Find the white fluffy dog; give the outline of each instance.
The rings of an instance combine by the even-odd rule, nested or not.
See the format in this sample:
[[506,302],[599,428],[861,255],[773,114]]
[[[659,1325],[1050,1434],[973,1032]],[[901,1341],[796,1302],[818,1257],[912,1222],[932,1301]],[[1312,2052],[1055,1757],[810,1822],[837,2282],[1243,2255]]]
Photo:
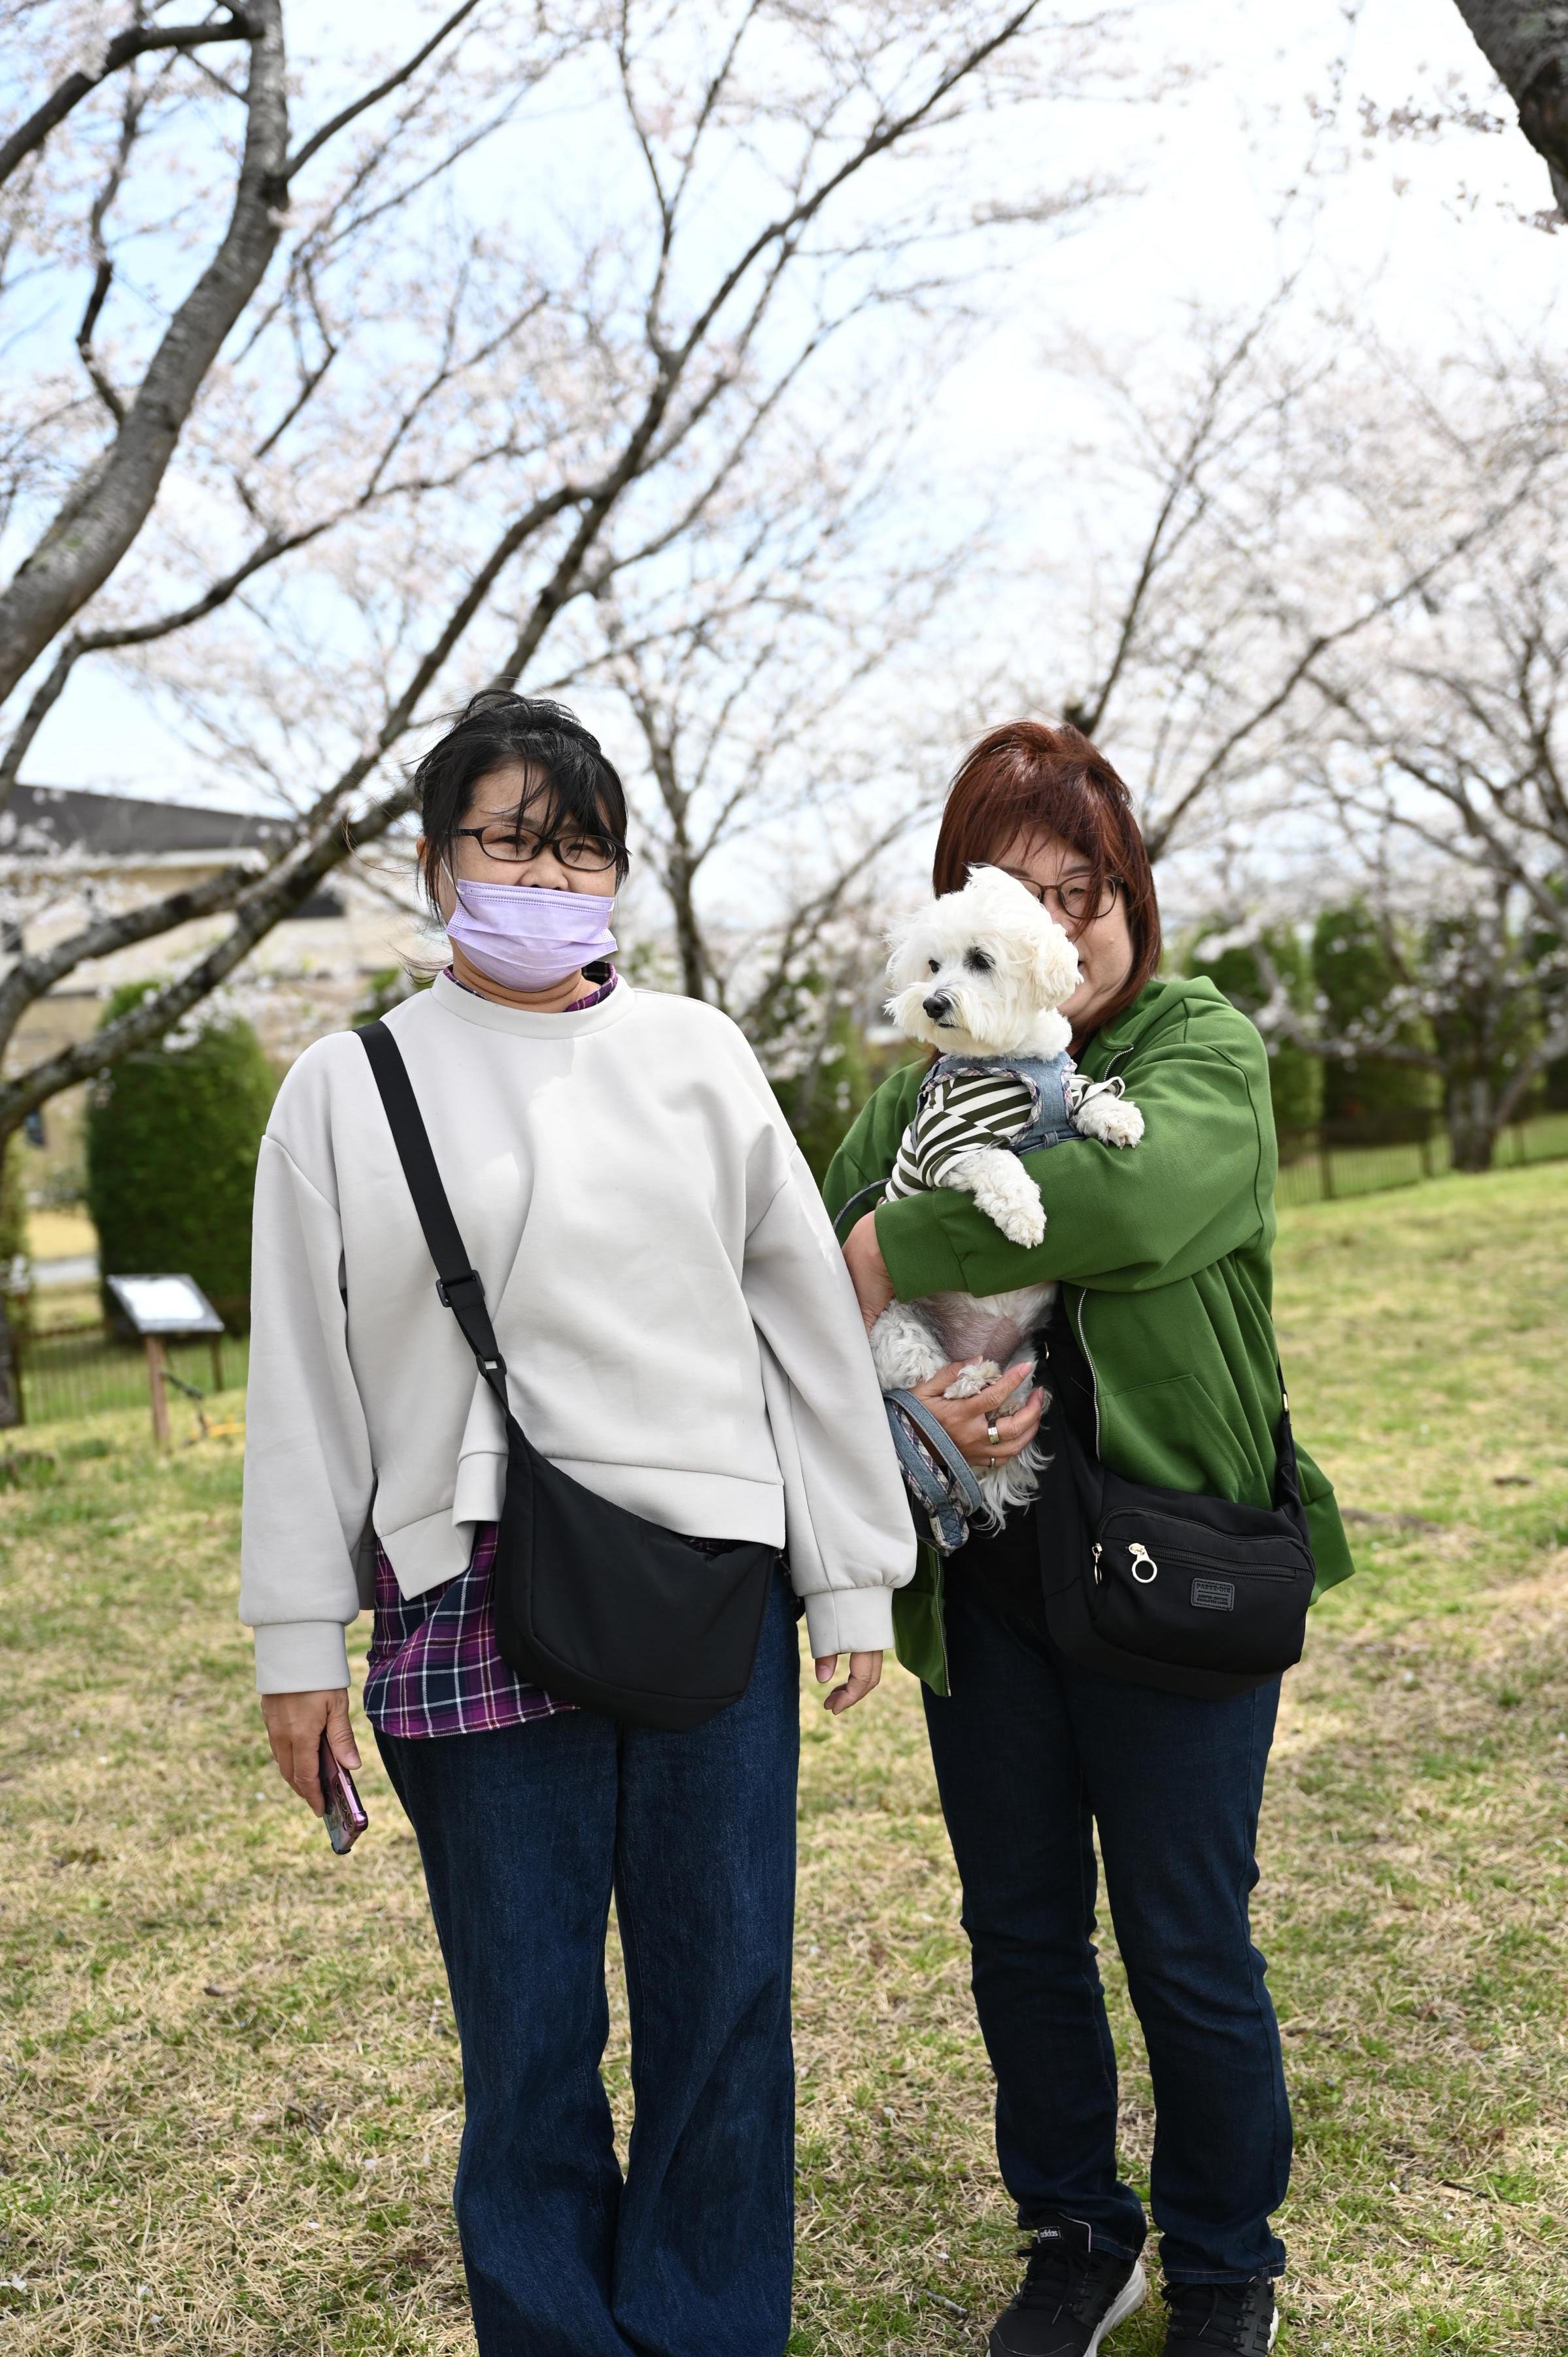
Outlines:
[[[1071,1028],[1058,1010],[1079,981],[1079,957],[1071,941],[1027,888],[1001,869],[975,866],[962,889],[938,899],[890,940],[888,1012],[907,1034],[939,1049],[885,1192],[886,1200],[940,1185],[967,1190],[1011,1243],[1038,1244],[1047,1224],[1038,1189],[1018,1152],[1077,1134],[1110,1146],[1134,1146],[1143,1135],[1143,1115],[1121,1093],[1120,1082],[1093,1084],[1078,1072],[1068,1054]],[[1057,1289],[1049,1282],[983,1297],[948,1291],[887,1308],[870,1336],[883,1389],[911,1388],[953,1361],[965,1362],[947,1396],[970,1397],[994,1380],[1040,1325]],[[1035,1442],[1019,1455],[977,1474],[990,1528],[1036,1494],[1046,1455]],[[1004,1413],[1022,1405],[1035,1380],[1032,1351],[1027,1373],[1007,1401]]]

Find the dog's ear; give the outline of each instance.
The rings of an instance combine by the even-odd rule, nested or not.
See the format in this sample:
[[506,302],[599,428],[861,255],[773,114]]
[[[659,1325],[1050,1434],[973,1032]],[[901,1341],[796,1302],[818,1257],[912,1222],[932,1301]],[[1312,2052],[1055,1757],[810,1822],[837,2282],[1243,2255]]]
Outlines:
[[1043,999],[1054,1007],[1069,996],[1079,982],[1080,970],[1077,949],[1063,929],[1040,909],[1043,920],[1035,938],[1033,969],[1035,980]]
[[1042,1002],[1054,1006],[1071,994],[1080,977],[1078,955],[1072,942],[1025,884],[1000,868],[977,865],[971,868],[967,891],[982,903],[987,916],[1015,945],[1026,944],[1028,975]]
[[921,909],[888,929],[885,936],[888,952],[886,970],[887,982],[895,988],[907,987],[915,978],[919,961],[920,935],[924,920],[929,912]]

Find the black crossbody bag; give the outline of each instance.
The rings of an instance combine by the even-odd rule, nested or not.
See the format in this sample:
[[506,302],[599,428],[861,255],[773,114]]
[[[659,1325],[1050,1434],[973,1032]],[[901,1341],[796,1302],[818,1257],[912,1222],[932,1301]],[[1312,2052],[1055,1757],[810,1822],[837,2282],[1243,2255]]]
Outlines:
[[1283,1380],[1273,1503],[1266,1510],[1134,1481],[1105,1467],[1092,1447],[1094,1382],[1062,1304],[1047,1335],[1051,1378],[1057,1395],[1047,1437],[1055,1453],[1035,1507],[1047,1628],[1059,1649],[1077,1665],[1146,1687],[1208,1699],[1240,1695],[1278,1675],[1301,1659],[1315,1570]]
[[510,1406],[506,1372],[482,1290],[456,1226],[403,1058],[391,1032],[378,1020],[359,1030],[436,1275],[438,1297],[453,1314],[505,1419],[509,1464],[492,1578],[498,1641],[503,1657],[517,1673],[563,1699],[636,1725],[687,1732],[738,1699],[749,1683],[779,1548],[757,1543],[736,1543],[709,1553],[686,1537],[607,1501],[570,1478],[532,1448]]

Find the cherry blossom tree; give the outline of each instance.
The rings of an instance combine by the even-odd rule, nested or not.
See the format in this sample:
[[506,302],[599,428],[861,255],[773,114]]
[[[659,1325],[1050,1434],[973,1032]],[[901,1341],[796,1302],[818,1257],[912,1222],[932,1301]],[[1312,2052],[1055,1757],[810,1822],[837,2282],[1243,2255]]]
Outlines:
[[[1432,1073],[1441,1083],[1455,1167],[1486,1169],[1500,1132],[1568,1048],[1568,379],[1555,355],[1476,333],[1444,362],[1387,350],[1344,321],[1314,332],[1283,313],[1210,350],[1188,394],[1133,409],[1151,522],[1090,551],[1085,691],[1064,697],[1069,716],[1094,728],[1142,797],[1150,848],[1206,905],[1211,932],[1249,944],[1273,981],[1260,1025],[1332,1062],[1380,1060]],[[1269,937],[1354,897],[1377,915],[1395,981],[1386,1004],[1348,1031],[1299,1001],[1270,958]]]
[[[444,17],[416,54],[288,148],[280,4],[215,18],[210,32],[249,59],[242,91],[201,59],[195,28],[145,22],[63,76],[9,145],[25,183],[9,231],[12,255],[63,239],[41,179],[50,134],[96,98],[102,110],[91,168],[70,163],[77,242],[104,249],[75,339],[88,394],[41,367],[10,425],[12,535],[65,487],[0,600],[0,640],[20,710],[0,759],[0,789],[14,780],[46,717],[97,658],[137,665],[217,757],[297,819],[268,866],[112,916],[13,969],[0,986],[0,1047],[32,1000],[92,958],[220,911],[232,920],[225,939],[126,1020],[0,1087],[0,1128],[177,1019],[348,854],[394,827],[410,806],[400,756],[423,722],[480,680],[521,681],[572,601],[660,559],[703,526],[815,361],[856,323],[932,294],[931,245],[973,221],[975,193],[952,196],[937,173],[879,209],[867,180],[903,146],[956,140],[966,107],[1008,96],[1035,39],[1028,89],[1080,83],[1094,26],[1045,18],[1040,7],[743,8],[714,17],[694,50],[690,19],[629,4],[576,33],[464,6]],[[177,121],[191,109],[243,110],[233,201],[246,261],[235,262],[232,226],[185,305],[175,307],[134,393],[123,397],[99,342],[116,262],[105,229],[162,105]],[[530,252],[429,200],[462,155],[568,66],[614,99],[638,188],[592,244]],[[360,145],[328,173],[333,143],[367,120]],[[237,544],[232,563],[199,563],[227,529]],[[131,80],[148,55],[158,60],[156,98]],[[196,591],[160,604],[157,590],[178,575]],[[467,77],[451,46],[467,38],[479,59]],[[144,450],[145,410],[172,427]],[[170,351],[185,371],[174,390],[157,373]],[[308,167],[329,178],[312,201]]]
[[[804,402],[845,410],[841,355],[898,356],[910,372],[938,365],[931,319],[983,270],[995,238],[1051,219],[1090,191],[987,183],[999,115],[1092,89],[1116,63],[1104,21],[1038,0],[734,0],[697,14],[652,0],[594,7],[436,6],[405,56],[371,59],[356,81],[314,54],[311,11],[275,0],[185,12],[157,0],[36,0],[18,14],[5,66],[16,125],[0,147],[0,332],[9,317],[11,366],[0,402],[0,531],[16,563],[0,598],[0,798],[21,774],[51,716],[93,692],[106,667],[139,686],[206,761],[290,822],[265,854],[196,888],[102,911],[0,977],[0,1144],[37,1105],[171,1029],[346,858],[393,836],[410,811],[407,762],[427,724],[484,682],[535,683],[545,645],[580,599],[626,597],[631,580],[678,560]],[[14,1045],[26,1009],[97,958],[213,920],[220,936],[91,1039],[25,1063]],[[511,137],[512,180],[491,161]]]
[[1558,395],[1548,363],[1537,354],[1426,373],[1369,340],[1352,318],[1304,315],[1289,285],[1258,314],[1241,322],[1198,321],[1185,367],[1161,355],[1145,374],[1109,355],[1090,356],[1083,371],[1100,422],[1076,471],[1093,490],[1077,511],[1051,511],[1047,533],[1022,570],[1041,587],[1022,609],[1028,652],[1010,664],[1017,702],[1059,714],[1101,741],[1134,790],[1152,857],[1212,863],[1237,843],[1275,846],[1306,800],[1302,783],[1337,737],[1332,685],[1374,673],[1413,621],[1459,587],[1486,551],[1504,546],[1560,462]]

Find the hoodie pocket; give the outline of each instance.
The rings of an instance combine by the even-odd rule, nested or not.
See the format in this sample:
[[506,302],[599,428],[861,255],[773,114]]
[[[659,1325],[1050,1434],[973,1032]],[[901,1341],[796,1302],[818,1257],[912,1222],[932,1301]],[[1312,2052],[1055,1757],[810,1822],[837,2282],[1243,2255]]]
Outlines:
[[1101,1453],[1106,1461],[1138,1480],[1185,1492],[1233,1499],[1257,1494],[1260,1476],[1249,1467],[1249,1444],[1237,1436],[1196,1374],[1183,1373],[1102,1395],[1101,1405]]

